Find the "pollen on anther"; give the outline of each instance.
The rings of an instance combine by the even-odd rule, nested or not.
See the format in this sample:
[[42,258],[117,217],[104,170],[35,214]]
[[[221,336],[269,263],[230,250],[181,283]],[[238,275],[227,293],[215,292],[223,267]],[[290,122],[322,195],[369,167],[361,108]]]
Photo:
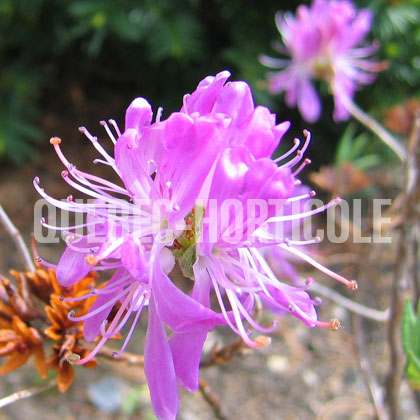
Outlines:
[[71,364],[76,362],[80,360],[81,359],[80,355],[74,353],[70,353],[72,354],[69,354],[66,358],[67,361]]
[[314,305],[318,305],[317,306],[321,304],[322,304],[322,299],[320,297],[316,297],[312,300],[314,301]]
[[358,289],[358,284],[356,280],[351,280],[349,283],[348,287],[350,291],[354,291]]
[[339,330],[340,326],[340,321],[336,318],[334,318],[330,320],[330,327],[332,331],[335,331]]
[[55,145],[56,145],[60,144],[62,140],[60,139],[62,138],[57,137],[54,137],[50,138],[50,144]]
[[98,261],[95,255],[92,254],[88,254],[85,258],[85,260],[88,265],[95,266],[98,262]]
[[262,335],[255,338],[255,342],[261,347],[266,347],[271,344],[271,338],[266,336],[265,336]]

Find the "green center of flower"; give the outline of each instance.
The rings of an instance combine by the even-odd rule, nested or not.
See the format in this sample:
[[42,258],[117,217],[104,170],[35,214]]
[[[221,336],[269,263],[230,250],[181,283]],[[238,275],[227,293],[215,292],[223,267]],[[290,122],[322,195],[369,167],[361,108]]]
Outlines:
[[327,60],[323,59],[317,60],[313,63],[312,68],[312,72],[313,76],[319,79],[323,79],[330,83],[332,79],[333,79],[335,71],[331,61]]
[[184,276],[194,280],[193,266],[197,260],[196,249],[196,239],[200,236],[202,229],[202,223],[204,216],[205,208],[196,206],[198,207],[193,208],[185,218],[185,228],[181,235],[179,235],[175,240],[172,249],[172,253],[177,260]]

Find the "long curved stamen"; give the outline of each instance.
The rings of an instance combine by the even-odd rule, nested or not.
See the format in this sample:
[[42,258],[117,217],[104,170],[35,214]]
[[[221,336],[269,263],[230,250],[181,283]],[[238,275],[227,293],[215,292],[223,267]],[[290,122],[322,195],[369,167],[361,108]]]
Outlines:
[[66,238],[66,245],[71,249],[79,253],[84,253],[86,254],[93,253],[97,252],[99,248],[98,246],[88,247],[89,248],[83,247],[79,247],[73,244],[72,239],[71,240],[72,235]]
[[[114,184],[108,183],[113,186],[105,186],[106,183],[104,182],[101,183],[100,178],[92,176],[86,176],[74,166],[68,167],[68,172],[75,180],[91,189],[97,193],[106,195],[110,198],[109,192],[115,194],[121,194],[126,196],[130,196],[129,195],[128,191]],[[95,184],[89,181],[89,178],[96,181],[104,185],[101,185]]]
[[338,274],[329,269],[318,262],[311,257],[301,251],[289,246],[280,244],[282,245],[277,245],[282,248],[307,262],[325,274],[334,279],[344,284],[352,291],[357,289],[357,282],[354,280],[349,280]]
[[297,176],[305,167],[311,164],[311,160],[307,158],[306,158],[293,173],[293,176]]
[[121,288],[126,286],[126,284],[131,278],[130,274],[129,276],[122,277],[122,278],[117,281],[116,281],[111,284],[109,282],[102,288],[93,288],[91,289],[91,293],[95,295],[110,294],[114,293],[116,291],[121,290]]
[[296,157],[292,159],[288,162],[282,165],[280,166],[284,168],[289,168],[294,166],[301,161],[302,158],[304,154],[309,146],[311,139],[311,134],[308,130],[304,130],[303,133],[305,137],[305,141],[301,149],[297,151],[296,156]]
[[[99,265],[91,268],[91,271],[106,271],[112,269],[117,269],[122,267],[122,264],[117,262],[113,264],[114,265],[109,264],[106,266]],[[101,265],[102,264],[106,261],[101,261]]]
[[121,132],[118,126],[118,125],[114,119],[109,119],[108,122],[112,125],[116,132],[119,138],[121,136]]
[[[254,259],[252,257],[251,252],[247,249],[245,250],[244,251],[245,257],[247,258],[248,262],[251,266],[252,268],[255,272],[259,272],[259,271],[256,266]],[[266,295],[271,296],[266,287],[261,276],[257,276],[257,281],[263,291]]]
[[286,202],[287,204],[298,201],[315,197],[316,196],[316,192],[313,190],[308,193],[298,196],[293,197],[286,199]]
[[[78,178],[79,182],[83,182],[81,180],[86,178],[96,182],[98,182],[110,188],[110,191],[114,191],[122,194],[129,195],[126,189],[120,187],[113,183],[103,179],[79,170],[67,160],[62,151],[60,145],[62,141],[59,137],[52,137],[49,142],[53,145],[57,155],[64,166],[68,169],[69,173]],[[108,161],[107,164],[111,164]],[[85,184],[87,181],[85,179]]]
[[162,107],[158,107],[157,114],[156,112],[156,116],[155,120],[157,124],[158,123],[162,120],[161,119],[163,111],[163,108]]
[[238,329],[234,326],[230,319],[223,301],[219,287],[216,280],[215,281],[214,274],[212,269],[212,265],[211,264],[208,268],[210,275],[211,281],[212,281],[216,296],[217,299],[224,318],[229,327],[237,334],[240,335],[240,333]]
[[70,302],[83,300],[100,295],[108,294],[112,294],[115,292],[120,290],[128,285],[130,277],[126,277],[121,279],[117,282],[113,283],[113,287],[106,289],[106,285],[103,289],[92,288],[87,294],[81,296],[75,297],[66,297],[60,296],[60,300],[66,302]]
[[105,150],[99,142],[97,137],[93,136],[87,129],[88,128],[81,126],[83,127],[79,127],[79,131],[86,136],[87,139],[92,143],[95,148],[111,166],[118,174],[118,170],[115,164],[115,159],[110,156]]
[[[67,201],[62,201],[55,199],[47,194],[46,194],[44,189],[40,187],[39,183],[40,183],[39,177],[35,177],[33,181],[34,187],[41,196],[47,201],[52,204],[56,207],[64,210],[76,213],[85,213],[93,215],[98,217],[102,217],[110,219],[116,221],[120,221],[125,220],[118,216],[114,216],[111,211],[117,212],[117,209],[111,206],[112,207],[107,208],[107,211],[101,211],[105,208],[103,204],[94,204],[78,203],[73,200],[72,196],[68,196]],[[133,215],[134,217],[139,210],[135,206],[131,206],[135,212]],[[130,218],[129,223],[136,223],[137,219],[136,217],[134,220]],[[130,204],[122,200],[121,204],[125,204],[126,206],[130,206]],[[147,217],[146,220],[150,220]]]
[[231,305],[236,324],[239,331],[239,334],[245,343],[250,347],[254,348],[258,348],[262,347],[261,343],[252,340],[245,329],[235,300],[235,294],[230,290],[226,290],[226,294],[228,298]]
[[104,249],[101,253],[97,254],[88,254],[86,258],[86,262],[90,265],[95,265],[99,263],[99,262],[107,257],[114,251],[120,247],[124,242],[126,240],[124,236],[123,236],[114,241],[110,246]]
[[87,213],[91,212],[95,209],[103,208],[103,205],[93,204],[85,204],[77,203],[68,197],[67,201],[62,201],[55,199],[47,194],[46,194],[44,189],[40,187],[39,183],[40,183],[39,177],[35,177],[33,181],[34,187],[39,194],[47,201],[51,204],[58,208],[72,212],[79,213]]
[[85,315],[76,317],[74,311],[70,311],[68,314],[68,319],[72,321],[77,322],[83,321],[92,317],[101,312],[105,309],[112,305],[113,305],[122,297],[127,294],[132,290],[135,285],[136,284],[132,284],[125,289],[116,296],[111,299],[103,305],[100,307]]
[[[125,298],[122,304],[117,313],[112,320],[111,323],[107,329],[105,329],[106,325],[107,324],[103,324],[105,328],[101,328],[101,335],[105,338],[111,338],[121,330],[124,326],[131,315],[133,310],[132,307],[132,299],[136,289],[137,288],[133,288],[128,294]],[[125,314],[121,321],[120,320],[125,311]],[[135,286],[138,287],[138,285]]]
[[263,327],[257,323],[243,306],[239,299],[238,299],[236,295],[232,294],[232,298],[235,299],[236,304],[239,310],[245,318],[253,328],[260,332],[267,333],[271,333],[275,331],[278,327],[278,321],[276,320],[273,321],[271,327]]
[[64,180],[71,186],[76,189],[92,197],[106,202],[114,205],[118,207],[122,205],[126,208],[128,203],[120,199],[112,197],[112,196],[102,190],[100,193],[94,191],[84,187],[81,185],[75,182],[69,178],[69,171],[62,171],[61,175]]
[[247,273],[253,278],[257,279],[259,285],[266,295],[271,296],[266,287],[265,284],[269,284],[275,287],[281,283],[274,276],[274,282],[273,279],[259,272],[253,262],[252,258],[249,260],[252,267],[249,267],[247,263],[240,262],[229,256],[231,263],[235,265],[245,273]]
[[115,358],[118,359],[125,350],[130,340],[142,311],[144,304],[143,304],[140,309],[138,309],[136,314],[129,331],[120,350],[117,352],[115,352],[111,355]]
[[299,246],[303,246],[307,245],[316,244],[320,243],[321,239],[320,237],[316,236],[316,237],[310,240],[291,240],[287,239],[285,240],[285,244],[288,246],[294,245]]
[[53,145],[57,155],[58,156],[60,160],[66,168],[70,166],[71,165],[69,161],[66,158],[61,150],[60,145],[62,141],[61,138],[57,137],[53,137],[49,140],[51,145]]
[[298,148],[300,144],[300,140],[297,138],[295,138],[294,141],[294,146],[287,152],[274,160],[275,163],[277,163],[284,159],[288,157],[295,152]]
[[94,226],[98,224],[102,224],[104,222],[100,221],[95,221],[93,222],[76,225],[70,226],[59,226],[53,225],[46,223],[46,221],[44,217],[43,216],[40,220],[40,224],[44,227],[52,230],[61,231],[67,231],[71,230],[82,229],[88,227]]
[[57,265],[55,264],[50,263],[38,256],[35,256],[35,261],[45,267],[54,269],[55,270],[57,269]]
[[75,302],[85,300],[89,298],[97,296],[95,295],[97,294],[90,292],[80,296],[74,297],[68,297],[60,296],[59,300],[63,302]]
[[93,158],[93,163],[96,164],[100,164],[98,163],[108,166],[113,166],[110,163],[104,160],[99,158],[95,158],[94,160]]
[[107,122],[102,120],[101,122],[100,120],[100,125],[102,125],[107,133],[109,138],[110,138],[114,145],[116,144],[116,140],[107,123]]
[[93,350],[85,357],[81,359],[80,360],[80,356],[73,354],[71,354],[68,358],[67,356],[67,361],[72,364],[78,365],[82,365],[88,362],[96,356],[96,355],[102,348],[107,341],[109,339],[105,338],[102,338]]
[[326,204],[315,209],[310,211],[296,214],[281,216],[274,216],[268,219],[265,223],[269,223],[280,222],[290,221],[304,218],[312,216],[320,213],[326,210],[331,207],[335,206],[341,202],[341,198],[337,197],[336,198],[332,200]]
[[[110,338],[121,331],[121,330],[125,325],[132,314],[133,311],[137,311],[141,312],[142,308],[144,307],[148,300],[146,296],[146,290],[147,286],[144,284],[139,284],[137,281],[137,287],[131,291],[129,295],[126,298],[124,303],[121,307],[117,314],[112,321],[111,324],[107,330],[101,331],[103,336]],[[126,309],[127,305],[128,305],[127,311],[122,320],[119,322],[120,317]],[[133,301],[134,299],[137,300],[136,294],[140,295],[139,302],[135,303]]]

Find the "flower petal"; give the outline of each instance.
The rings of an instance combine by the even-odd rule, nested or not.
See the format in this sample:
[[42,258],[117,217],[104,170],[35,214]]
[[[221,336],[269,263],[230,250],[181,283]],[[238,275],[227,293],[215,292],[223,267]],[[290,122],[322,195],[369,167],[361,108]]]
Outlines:
[[[73,285],[87,275],[92,270],[92,266],[88,264],[85,259],[87,253],[78,252],[68,247],[67,247],[63,253],[58,263],[56,272],[57,280],[61,286],[68,287]],[[95,245],[93,244],[89,244],[85,238],[83,238],[75,244],[82,249],[84,247],[89,248]]]
[[138,97],[132,101],[126,111],[125,120],[125,130],[130,129],[135,129],[141,132],[144,127],[149,126],[153,116],[152,110],[150,105],[146,99],[141,97]]
[[302,78],[299,82],[299,87],[297,93],[297,102],[299,110],[304,119],[309,122],[314,122],[318,120],[320,116],[321,112],[321,103],[318,95],[314,87],[308,78]]
[[222,71],[214,77],[210,76],[201,81],[195,91],[184,99],[184,105],[180,111],[190,114],[197,112],[202,115],[210,113],[226,81],[230,76],[230,72],[226,71]]
[[149,175],[147,163],[142,158],[143,155],[139,152],[139,147],[137,137],[138,132],[133,129],[127,129],[118,139],[115,148],[115,162],[125,186],[134,197],[138,198],[147,199],[150,197],[151,183],[151,179]]
[[204,306],[178,289],[164,272],[158,263],[155,263],[153,269],[153,280],[152,289],[157,309],[160,319],[174,331],[181,332],[203,331],[208,331],[214,328],[215,320],[217,314],[210,309]]
[[153,296],[152,295],[149,306],[149,320],[146,339],[145,350],[145,365],[144,367],[149,387],[152,404],[155,414],[159,420],[175,420],[179,405],[179,401],[174,368],[171,350],[166,335],[164,327],[157,313]]
[[223,122],[211,117],[193,119],[182,113],[173,113],[165,123],[164,140],[165,153],[155,179],[160,184],[158,190],[163,190],[167,195],[159,198],[169,198],[172,204],[179,207],[177,214],[183,217],[191,210],[205,180],[219,154],[223,149],[225,140],[221,133],[224,129]]
[[207,331],[196,331],[198,332],[180,333],[174,333],[169,342],[171,348],[175,371],[179,385],[191,392],[197,391],[199,384],[199,367],[203,345],[207,336]]
[[68,362],[64,360],[63,365],[59,367],[57,378],[57,387],[59,391],[63,393],[64,392],[69,388],[73,381],[74,377],[74,369],[72,365]]
[[146,258],[145,254],[140,243],[136,243],[132,237],[129,237],[123,244],[121,248],[121,262],[122,264],[136,280],[141,280],[148,275],[148,262]]
[[12,353],[8,359],[6,361],[0,368],[0,376],[4,375],[20,367],[26,363],[29,358],[31,354],[30,350],[24,353],[20,353],[16,351],[16,352]]

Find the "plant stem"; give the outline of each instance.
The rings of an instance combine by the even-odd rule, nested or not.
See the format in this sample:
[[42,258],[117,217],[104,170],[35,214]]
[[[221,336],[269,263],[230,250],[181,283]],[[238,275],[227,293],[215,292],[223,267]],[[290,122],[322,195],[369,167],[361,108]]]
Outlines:
[[5,397],[0,399],[0,408],[4,407],[17,401],[34,396],[38,394],[56,386],[56,380],[54,379],[46,383],[24,390],[16,392]]
[[201,376],[199,379],[199,390],[202,395],[204,399],[209,405],[213,411],[216,419],[221,420],[229,420],[229,418],[221,404],[219,398],[215,395],[210,386]]
[[0,221],[3,225],[12,238],[14,242],[22,257],[26,270],[31,272],[35,272],[35,267],[29,252],[19,231],[15,226],[1,205],[0,206]]
[[394,136],[393,136],[380,124],[361,109],[350,99],[345,101],[344,100],[344,105],[353,117],[368,128],[382,140],[398,157],[403,162],[407,160],[407,153],[405,149]]
[[400,396],[400,386],[403,375],[404,357],[401,341],[401,325],[403,308],[405,299],[410,295],[410,280],[413,271],[415,246],[419,224],[420,216],[418,206],[420,199],[420,185],[418,181],[420,165],[420,117],[416,115],[409,143],[409,151],[406,163],[406,176],[405,199],[402,211],[402,220],[400,231],[391,296],[391,315],[388,327],[388,339],[390,355],[390,364],[386,382],[386,400],[389,407],[391,420],[397,420],[401,418]]
[[[144,366],[144,356],[131,353],[124,351],[117,360],[113,355],[113,354],[118,352],[118,349],[114,349],[103,345],[100,352],[99,352],[96,357],[103,357],[116,362],[120,361],[121,362],[128,362],[126,363],[142,366]],[[85,343],[84,345],[89,351],[93,350],[95,346]]]
[[388,420],[388,417],[384,407],[380,388],[372,371],[370,362],[367,354],[365,333],[362,318],[357,315],[353,315],[353,324],[356,335],[356,341],[361,370],[367,387],[369,391],[372,401],[375,407],[377,418],[379,420]]

